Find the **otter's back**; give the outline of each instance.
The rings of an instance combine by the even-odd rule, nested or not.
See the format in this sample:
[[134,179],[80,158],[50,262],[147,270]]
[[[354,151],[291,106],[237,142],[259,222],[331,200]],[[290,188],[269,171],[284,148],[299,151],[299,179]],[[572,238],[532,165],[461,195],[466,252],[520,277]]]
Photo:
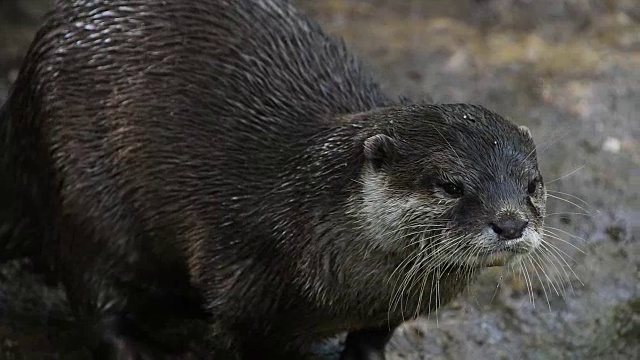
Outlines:
[[363,111],[387,102],[377,86],[362,70],[358,61],[348,53],[342,42],[331,39],[284,1],[272,0],[255,0],[227,1],[209,0],[193,2],[153,0],[126,6],[111,5],[107,2],[82,1],[76,2],[58,1],[56,8],[31,50],[28,63],[38,65],[30,72],[40,84],[41,95],[52,102],[52,107],[61,102],[74,102],[85,111],[94,109],[94,113],[113,109],[134,111],[158,109],[163,115],[168,108],[174,121],[187,121],[181,116],[192,118],[200,116],[209,120],[232,118],[259,126],[269,124],[277,118],[280,122],[317,120],[331,114]]
[[[16,125],[15,138],[31,138],[50,159],[50,167],[40,159],[18,165],[23,168],[42,168],[43,175],[51,173],[62,188],[60,197],[66,211],[79,214],[84,218],[96,217],[105,227],[127,224],[149,224],[141,232],[155,231],[158,224],[194,222],[212,223],[202,218],[208,209],[227,205],[232,198],[235,204],[226,212],[244,213],[259,206],[259,197],[272,190],[288,175],[293,159],[306,150],[309,138],[324,130],[335,115],[359,112],[388,104],[387,99],[341,42],[332,39],[282,0],[203,1],[153,0],[124,5],[107,1],[58,1],[44,26],[35,37],[5,111]],[[27,151],[14,143],[15,152]],[[105,214],[113,218],[110,222],[104,219]]]
[[[37,99],[39,112],[25,117],[44,122],[41,127],[67,166],[77,163],[89,166],[104,159],[92,159],[90,154],[109,153],[119,162],[124,158],[162,155],[165,163],[186,161],[178,156],[187,147],[193,147],[189,157],[211,157],[222,150],[230,156],[240,151],[245,158],[287,148],[292,154],[306,145],[295,143],[324,129],[324,123],[333,115],[359,112],[387,104],[387,99],[341,42],[329,38],[320,29],[282,0],[203,1],[153,0],[122,6],[110,2],[78,1],[74,2],[58,1],[48,21],[38,34],[27,57],[18,82],[29,83],[29,90],[15,91],[9,101],[17,105],[29,97]],[[287,163],[287,158],[271,159]]]

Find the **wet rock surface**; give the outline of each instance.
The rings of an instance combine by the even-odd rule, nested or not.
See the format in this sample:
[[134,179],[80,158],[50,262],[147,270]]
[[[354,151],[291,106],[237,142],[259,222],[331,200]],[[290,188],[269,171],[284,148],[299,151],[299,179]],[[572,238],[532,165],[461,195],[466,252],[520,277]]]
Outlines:
[[[549,192],[547,227],[548,254],[524,264],[526,271],[493,268],[455,302],[426,318],[410,322],[397,331],[388,350],[391,359],[634,359],[640,355],[640,8],[636,0],[406,0],[297,0],[293,2],[314,18],[330,33],[343,37],[350,47],[364,59],[390,93],[438,102],[466,102],[482,104],[530,128],[539,146],[539,159]],[[43,287],[39,278],[22,270],[29,265],[19,261],[0,268],[0,358],[14,359],[55,358],[86,358],[87,354],[78,348],[62,291]],[[47,2],[41,1],[15,1],[20,15],[0,4],[0,104],[4,99]],[[338,341],[332,341],[321,351],[335,356]]]

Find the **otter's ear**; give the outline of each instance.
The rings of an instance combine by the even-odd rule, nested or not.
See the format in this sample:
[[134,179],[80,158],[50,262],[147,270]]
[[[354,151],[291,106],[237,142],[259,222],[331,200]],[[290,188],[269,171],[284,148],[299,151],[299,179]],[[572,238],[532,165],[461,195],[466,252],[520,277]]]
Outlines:
[[397,148],[395,140],[386,135],[380,134],[367,138],[364,143],[364,154],[367,160],[371,162],[372,166],[377,170],[381,168],[382,166],[390,164],[397,155]]
[[520,127],[519,125],[519,130],[522,135],[528,138],[532,138],[531,133],[528,127],[521,125]]

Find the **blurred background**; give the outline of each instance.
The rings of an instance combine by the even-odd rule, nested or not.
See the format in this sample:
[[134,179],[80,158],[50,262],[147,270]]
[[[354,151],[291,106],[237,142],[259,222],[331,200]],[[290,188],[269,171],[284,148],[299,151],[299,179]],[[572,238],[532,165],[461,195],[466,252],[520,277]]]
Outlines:
[[[531,281],[521,273],[492,268],[469,291],[428,319],[415,320],[399,330],[388,348],[390,359],[639,359],[640,349],[640,0],[293,0],[294,4],[320,23],[328,33],[342,37],[364,61],[389,93],[434,102],[467,102],[485,105],[521,124],[529,126],[539,146],[539,159],[550,194],[546,224],[551,232],[546,240],[555,247],[555,257],[528,269]],[[86,358],[86,353],[77,347],[61,290],[42,287],[40,279],[22,270],[26,263],[20,261],[0,267],[0,359],[27,359]],[[11,82],[15,79],[21,60],[50,2],[43,0],[0,0],[0,104],[4,101]],[[335,346],[329,342],[327,357]]]

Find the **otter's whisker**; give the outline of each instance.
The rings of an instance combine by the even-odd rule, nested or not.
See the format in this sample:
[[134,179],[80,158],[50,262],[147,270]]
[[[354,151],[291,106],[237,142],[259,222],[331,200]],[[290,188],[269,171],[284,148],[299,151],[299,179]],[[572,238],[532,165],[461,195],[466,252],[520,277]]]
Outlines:
[[[470,250],[466,259],[463,259],[464,263],[468,264],[470,263],[472,259],[477,259],[478,256],[484,249],[480,247],[475,247],[474,250]],[[473,273],[477,272],[477,267],[475,266],[471,268]],[[467,242],[471,240],[469,236]]]
[[[545,229],[544,232],[545,242],[551,242],[547,239],[552,239],[568,245],[570,246],[578,252],[582,254],[585,254],[585,252],[575,244],[570,241],[567,240],[558,234],[557,234],[550,229]],[[569,256],[568,253],[567,256]]]
[[[436,326],[439,326],[438,313],[439,303],[440,305],[439,296],[439,284],[441,276],[440,275],[440,268],[436,267],[432,272],[433,280],[431,283],[429,298],[429,308],[434,310],[436,318]],[[431,316],[431,312],[429,312],[428,318],[432,317]],[[433,299],[433,303],[432,302]]]
[[[455,251],[451,253],[445,266],[443,270],[445,272],[450,270],[450,268],[459,263],[463,264],[467,263],[473,248],[467,248],[460,254],[460,246],[458,245]],[[461,236],[456,241],[458,244],[463,243],[466,238],[467,237]],[[463,260],[461,261],[456,261],[456,258]],[[476,250],[479,251],[479,249]]]
[[[396,306],[401,306],[400,302],[402,297],[404,284],[408,277],[412,276],[411,275],[412,267],[407,272],[406,270],[404,277],[402,277],[403,281],[398,285],[399,278],[397,279],[392,291],[392,298],[390,302],[390,310],[398,308]],[[401,264],[397,266],[393,273],[391,277],[401,268],[408,266],[413,266],[411,263],[415,257],[413,256],[402,261]],[[402,311],[400,315],[403,315]]]
[[[538,153],[539,156],[541,154],[548,149],[557,142],[563,138],[571,132],[569,131],[566,132],[557,138],[547,145],[541,150]],[[537,151],[537,148],[536,149]]]
[[[402,262],[407,264],[412,263],[412,264],[409,270],[406,274],[403,281],[398,288],[397,295],[397,301],[400,306],[401,315],[404,320],[404,306],[402,303],[403,294],[407,294],[408,297],[410,291],[413,287],[411,284],[419,271],[420,271],[420,263],[419,258],[422,252],[418,252],[418,253],[406,259]],[[395,307],[396,299],[396,295],[392,300],[392,307]],[[397,271],[397,267],[393,272]],[[427,228],[423,233],[426,233]]]
[[390,310],[395,309],[397,305],[400,305],[402,313],[402,306],[401,301],[404,290],[408,282],[410,282],[416,271],[416,265],[415,263],[418,257],[418,253],[407,258],[400,263],[394,270],[391,277],[401,268],[408,266],[410,266],[409,270],[405,272],[405,276],[402,278],[402,282],[398,286],[398,281],[401,279],[397,279],[392,291],[392,298],[389,306]]
[[[464,264],[470,264],[472,259],[477,257],[481,250],[478,246],[476,249],[470,248],[464,253],[461,263]],[[466,284],[470,284],[475,275],[478,270],[477,266],[469,266],[463,265],[465,269],[466,280]],[[478,302],[477,297],[474,297],[474,299],[480,308],[480,304]]]
[[544,218],[547,218],[552,216],[565,215],[572,215],[585,216],[590,217],[591,215],[586,213],[574,212],[557,212],[555,213],[551,213],[545,214]]
[[[428,271],[423,271],[422,279],[423,277],[422,285],[420,291],[418,305],[418,316],[421,305],[424,294],[424,291],[426,283],[430,278],[429,273],[431,273],[427,270]],[[423,267],[425,262],[428,262],[428,257],[422,257],[424,258],[420,259],[419,266],[421,268]],[[430,294],[428,308],[431,309],[431,295],[432,291],[430,291]],[[431,278],[432,279],[431,286],[431,290],[433,287],[433,278]],[[435,281],[439,281],[438,277],[437,279],[436,277]]]
[[553,260],[547,256],[543,250],[539,252],[535,252],[532,254],[536,259],[540,266],[545,276],[553,288],[556,294],[557,295],[565,298],[566,290],[564,285],[546,264],[549,264],[554,267],[555,271],[559,274],[559,271]]
[[583,211],[586,213],[591,214],[587,209],[580,205],[570,200],[551,194],[547,194],[547,197],[553,198],[567,203],[570,204]]
[[434,269],[438,268],[447,263],[451,264],[455,258],[456,254],[457,254],[462,250],[459,246],[459,242],[460,238],[450,239],[451,242],[445,246],[438,248],[434,253],[429,254],[429,258],[424,260],[427,262],[426,267],[427,271],[430,271]]
[[[420,288],[418,296],[418,304],[417,304],[415,316],[419,316],[423,296],[425,285],[429,278],[428,273],[423,269],[423,265],[426,259],[420,256],[423,251],[418,254],[415,266],[415,270],[416,277],[420,271],[423,274],[419,277],[422,279]],[[407,291],[409,298],[415,284],[414,283]]]
[[[424,269],[424,264],[429,259],[422,256],[421,255],[426,251],[424,250],[418,253],[416,257],[417,261],[415,267],[414,266],[416,276],[418,272],[420,272],[428,274],[428,270]],[[422,275],[423,281],[422,280],[422,285],[419,296],[419,300],[418,303],[421,303],[422,295],[423,290],[424,292],[424,281],[426,281],[428,277],[428,275]],[[412,285],[411,288],[407,289],[408,294],[412,291],[413,287]]]
[[436,318],[436,326],[439,327],[439,317],[438,315],[439,309],[441,305],[440,286],[440,281],[442,276],[439,267],[436,273],[436,285],[435,283],[436,289],[436,306],[435,310]]
[[557,235],[552,231],[558,231],[570,237],[581,241],[582,242],[586,243],[587,242],[586,239],[570,233],[565,230],[558,228],[550,226],[546,226],[544,232],[548,232],[552,234]]
[[[439,281],[437,280],[437,276],[435,277],[433,277],[435,273],[435,271],[431,273],[432,275],[432,280],[430,285],[429,298],[429,302],[428,304],[429,310],[433,309],[433,306],[432,299],[434,299],[434,286],[435,281]],[[431,311],[429,311],[427,318],[430,319],[431,315]]]
[[418,253],[413,257],[415,260],[412,267],[410,270],[410,276],[407,277],[401,286],[404,285],[403,287],[406,294],[407,302],[411,297],[411,293],[413,289],[416,284],[415,280],[419,280],[420,277],[418,275],[420,271],[420,258]]
[[[441,255],[448,255],[446,251],[455,247],[456,243],[450,239],[448,244],[444,245],[435,242],[419,252],[414,256],[419,259],[419,267],[427,267],[423,270],[428,272],[440,263]],[[434,248],[437,248],[436,251],[429,253],[428,251]],[[443,259],[445,262],[448,258]]]
[[[448,251],[453,248],[456,248],[459,244],[462,236],[454,238],[447,238],[447,242],[445,243],[433,241],[432,245],[421,252],[421,255],[425,254],[427,251],[437,247],[436,251],[432,252],[428,254],[432,261],[436,260],[439,256],[443,254],[451,256],[452,254]],[[457,252],[460,249],[456,249]]]
[[[556,234],[549,230],[545,230],[544,235],[548,237],[556,240],[566,244],[572,247],[582,254],[586,254],[586,252],[570,242],[562,238]],[[568,254],[566,255],[570,257]]]
[[[562,274],[564,274],[564,279],[568,286],[571,291],[571,293],[575,295],[575,290],[571,281],[572,277],[568,273],[572,273],[574,278],[575,278],[581,283],[582,283],[573,270],[566,261],[555,249],[551,248],[546,248],[548,254],[557,261],[563,271]],[[567,273],[567,268],[569,271]]]
[[[431,248],[438,245],[438,241],[433,241],[433,244],[420,251],[413,255],[405,259],[395,268],[390,277],[390,279],[393,278],[394,274],[405,264],[410,262],[419,257],[420,257],[423,252],[423,251],[427,251]],[[434,239],[441,238],[445,236],[444,234],[438,234],[425,238],[428,239]],[[427,229],[421,233],[425,233],[429,230],[427,227]],[[420,242],[420,240],[418,240],[414,243]]]
[[542,244],[541,249],[543,253],[549,260],[548,262],[552,264],[555,268],[557,273],[564,281],[560,282],[564,291],[563,297],[567,298],[566,297],[566,289],[565,282],[568,283],[570,290],[574,292],[569,273],[566,270],[569,266],[562,263],[564,259],[547,244]]
[[547,192],[549,193],[553,193],[567,196],[577,200],[583,204],[591,208],[593,208],[592,205],[585,201],[584,199],[569,193],[564,192],[555,190],[549,190],[548,188]]
[[[437,234],[427,237],[422,238],[418,237],[417,240],[413,241],[409,243],[404,247],[405,249],[413,246],[417,244],[423,246],[427,244],[428,240],[431,240],[445,235],[441,233],[437,233]],[[426,230],[430,232],[437,231],[445,231],[449,229],[450,228],[439,228],[435,229],[428,229]],[[416,232],[408,234],[407,238],[408,237],[420,234],[424,232],[424,231],[421,232]],[[424,247],[420,249],[422,250],[426,249]]]
[[[446,253],[446,251],[442,252],[443,248],[447,248],[454,247],[460,238],[450,239],[450,243],[436,251],[436,255],[434,258],[434,253],[429,254],[428,256],[421,259],[418,267],[428,274],[433,274],[434,272],[438,275],[432,281],[429,299],[429,308],[432,308],[432,300],[435,300],[436,318],[437,316],[437,310],[440,304],[439,283],[443,272],[439,265],[447,262],[452,263],[448,261],[461,249],[459,248],[455,249],[455,251]],[[440,256],[441,253],[449,256]],[[420,290],[424,292],[424,287]],[[419,298],[423,298],[421,293]],[[434,292],[434,286],[435,288],[435,295]]]
[[[416,225],[412,225],[409,221],[409,225],[405,225],[377,235],[381,238],[391,237],[396,238],[395,234],[401,233],[405,231],[410,228],[412,228]],[[407,223],[407,219],[411,217],[412,216],[411,212],[408,211],[404,213],[404,214],[400,221],[401,224],[405,224]],[[402,238],[401,236],[398,238]]]
[[[446,245],[446,247],[438,248],[434,253],[429,254],[429,257],[425,258],[423,261],[425,267],[425,271],[429,272],[439,267],[453,259],[457,253],[461,251],[461,249],[457,248],[455,243]],[[452,250],[454,251],[447,251]]]
[[[441,225],[434,221],[433,220],[434,224],[414,224],[406,225],[402,227],[388,231],[379,235],[381,238],[384,237],[394,236],[394,238],[402,239],[408,235],[396,237],[394,235],[410,229],[424,229],[424,228],[436,230],[441,229],[446,229],[446,227],[442,227]],[[442,223],[445,224],[444,220]]]
[[[477,258],[481,251],[481,248],[477,248],[475,252],[474,254],[473,252],[473,257],[469,257],[466,261],[470,261],[473,258]],[[475,276],[478,271],[479,271],[477,266],[473,266],[471,269],[471,275],[474,276]]]
[[[458,239],[448,239],[448,243],[443,245],[442,243],[434,243],[420,252],[418,255],[423,257],[423,262],[427,262],[430,264],[426,271],[430,270],[431,266],[439,266],[441,262],[439,261],[445,261],[449,259],[453,254],[449,250],[459,251],[460,250],[455,248],[458,244]],[[435,251],[429,252],[430,250],[434,249],[435,247]]]
[[[524,272],[523,268],[522,261],[521,261],[517,263],[518,267],[513,271],[516,273],[519,280],[521,279],[524,281],[526,290],[527,292],[526,296],[530,295],[529,294],[528,292],[529,290],[527,280],[525,276],[524,277]],[[518,307],[521,308],[525,304],[522,304]]]
[[[464,264],[466,260],[470,257],[470,253],[472,252],[473,248],[463,248],[458,245],[453,252],[445,252],[445,254],[449,256],[443,256],[437,264],[434,264],[439,267],[442,264],[446,265],[442,270],[443,273],[447,273],[455,264],[460,263]],[[456,244],[460,244],[465,237],[461,236],[457,238],[452,243]],[[455,259],[462,259],[462,261],[458,261]],[[459,278],[459,274],[455,275]]]
[[423,297],[425,287],[428,280],[428,276],[423,275],[422,278],[421,286],[418,298],[417,306],[416,307],[415,317],[419,316],[421,308]]
[[533,268],[535,272],[541,287],[542,287],[548,307],[548,308],[551,313],[551,307],[547,290],[538,270],[539,266],[540,268],[540,272],[541,270],[546,277],[546,274],[542,268],[536,260],[536,259],[531,256],[528,256],[527,259]]
[[531,304],[532,304],[533,308],[535,308],[535,302],[533,290],[533,284],[529,275],[529,273],[525,263],[523,263],[525,262],[521,263],[521,269],[525,279],[525,284],[527,285],[527,289]]
[[586,165],[586,163],[585,163],[572,171],[558,178],[546,182],[547,185],[560,180],[566,178],[583,169]]
[[[548,249],[552,251],[556,254],[558,258],[562,260],[566,266],[572,273],[577,280],[584,286],[584,284],[573,270],[573,268],[568,264],[566,260],[560,253],[564,254],[568,256],[565,252],[558,248],[554,245],[550,243],[546,242],[547,243],[542,243],[543,246],[548,246]],[[575,262],[574,260],[571,261]]]
[[[542,264],[543,265],[547,263],[551,264],[554,268],[557,274],[562,275],[557,265],[556,266],[557,259],[548,253],[548,250],[542,246],[539,252],[535,252],[531,255],[537,256]],[[566,289],[563,282],[558,280],[556,275],[552,277],[556,279],[557,283],[558,282],[557,286],[558,287],[554,286],[556,293],[566,299]],[[565,274],[565,278],[569,274],[563,269],[561,263],[560,266]],[[550,282],[552,282],[552,286],[554,283],[550,278]],[[558,294],[558,289],[559,289],[561,294]]]
[[[566,133],[557,138],[547,145],[541,150],[540,150],[538,154],[542,154],[545,151],[551,146],[558,141],[571,132],[566,132]],[[523,163],[527,161],[532,155],[537,153],[539,148],[542,143],[537,146],[533,148],[521,162]]]

